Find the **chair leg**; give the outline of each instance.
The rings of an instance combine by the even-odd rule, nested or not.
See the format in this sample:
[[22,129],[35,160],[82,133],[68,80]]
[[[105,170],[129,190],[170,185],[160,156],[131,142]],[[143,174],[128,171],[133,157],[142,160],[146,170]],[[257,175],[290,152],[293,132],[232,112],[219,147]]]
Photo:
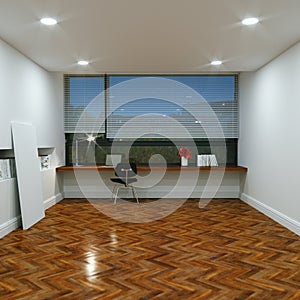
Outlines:
[[135,189],[132,185],[131,187],[133,195],[135,198],[138,204],[139,204],[139,200]]
[[114,199],[115,193],[115,192],[117,185],[114,185],[111,196],[111,199]]
[[118,193],[120,188],[120,186],[118,186],[116,191],[114,200],[114,204],[116,204],[117,200]]
[[[112,199],[114,195],[114,204],[118,203],[117,202],[117,199],[120,187],[121,188],[123,187],[116,185],[115,185],[112,192]],[[133,196],[136,200],[139,205],[139,201],[135,188],[133,186],[129,185],[129,186],[126,187],[129,188],[133,191],[132,192]]]

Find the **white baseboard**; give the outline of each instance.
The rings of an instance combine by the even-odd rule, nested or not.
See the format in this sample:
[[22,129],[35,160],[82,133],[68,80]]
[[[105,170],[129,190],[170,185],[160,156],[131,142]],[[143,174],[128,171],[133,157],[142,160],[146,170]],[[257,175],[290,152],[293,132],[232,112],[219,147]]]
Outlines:
[[[21,226],[21,217],[20,215],[18,216],[13,218],[6,222],[2,224],[0,224],[0,238],[1,238],[13,231]],[[59,202],[63,199],[63,195],[60,193],[44,201],[44,206],[45,210],[49,208]]]
[[21,226],[21,216],[18,216],[0,225],[0,238],[1,238],[8,234],[14,230]]
[[244,193],[242,193],[240,199],[244,202],[255,208],[272,219],[300,236],[300,222],[297,221],[289,217],[269,206]]
[[44,201],[44,206],[45,210],[46,210],[52,206],[58,203],[63,199],[63,194],[61,193],[59,193],[45,200]]

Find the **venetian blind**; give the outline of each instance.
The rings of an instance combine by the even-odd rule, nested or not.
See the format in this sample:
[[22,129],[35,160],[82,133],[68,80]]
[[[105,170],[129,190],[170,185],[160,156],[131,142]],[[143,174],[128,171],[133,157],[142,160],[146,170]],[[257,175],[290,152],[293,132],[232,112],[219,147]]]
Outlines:
[[94,75],[65,75],[64,78],[65,97],[64,112],[64,127],[66,133],[93,133],[95,132],[100,133],[105,132],[105,107],[104,84],[104,76]]
[[110,86],[107,110],[107,138],[159,138],[163,137],[174,138],[184,138],[188,137],[199,138],[238,138],[238,75],[232,75],[154,76],[119,76],[113,75],[108,77]]

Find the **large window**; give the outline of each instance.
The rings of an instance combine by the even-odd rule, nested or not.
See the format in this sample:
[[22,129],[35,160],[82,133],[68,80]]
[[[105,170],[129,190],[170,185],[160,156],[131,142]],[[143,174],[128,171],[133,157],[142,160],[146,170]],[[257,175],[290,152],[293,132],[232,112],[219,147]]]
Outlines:
[[[91,133],[97,137],[95,148],[95,159],[97,164],[105,164],[106,154],[110,154],[113,143],[118,146],[118,153],[126,155],[126,147],[134,140],[129,157],[138,163],[147,164],[151,156],[155,154],[161,154],[169,164],[177,164],[179,160],[177,155],[178,150],[175,144],[190,147],[191,141],[195,142],[199,154],[208,154],[212,153],[210,141],[214,140],[214,151],[219,161],[225,161],[222,157],[226,156],[226,165],[237,165],[238,113],[238,75],[171,75],[164,76],[92,75],[65,75],[65,121],[66,145],[66,158],[67,164],[74,164],[76,155],[73,141],[79,140],[77,155],[81,164],[88,164],[92,162],[87,154],[87,146],[90,142],[84,142]],[[223,153],[222,142],[225,137],[227,153]],[[195,164],[195,152],[190,162]]]
[[105,133],[105,121],[107,126],[106,138],[160,138],[164,137],[175,138],[185,138],[187,134],[193,138],[238,138],[238,116],[237,79],[236,75],[155,76],[108,76],[107,81],[109,86],[105,110],[104,76],[65,75],[65,132],[69,133],[86,132],[94,132]]
[[107,122],[107,138],[160,138],[164,137],[173,138],[184,138],[188,137],[197,138],[238,138],[237,76],[233,75],[205,75],[201,76],[109,76],[109,97],[107,109],[108,113]]
[[64,80],[65,94],[64,119],[65,133],[78,133],[83,132],[87,133],[98,132],[105,132],[105,112],[104,81],[104,76],[92,75],[65,75]]

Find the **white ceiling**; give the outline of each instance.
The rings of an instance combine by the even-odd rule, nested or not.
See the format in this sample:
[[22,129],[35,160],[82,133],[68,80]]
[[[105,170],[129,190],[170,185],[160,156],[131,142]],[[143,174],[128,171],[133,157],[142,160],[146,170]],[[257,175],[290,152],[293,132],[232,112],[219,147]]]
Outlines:
[[[187,73],[251,71],[259,68],[300,40],[300,0],[0,0],[0,37],[18,50],[49,71],[113,73]],[[261,19],[260,23],[251,27],[242,26],[240,22],[243,18],[256,15]],[[51,28],[40,24],[39,19],[48,16],[56,17],[59,23]],[[80,59],[87,59],[92,63],[86,67],[78,67],[75,62]],[[214,68],[208,64],[213,59],[224,60],[224,65]]]

